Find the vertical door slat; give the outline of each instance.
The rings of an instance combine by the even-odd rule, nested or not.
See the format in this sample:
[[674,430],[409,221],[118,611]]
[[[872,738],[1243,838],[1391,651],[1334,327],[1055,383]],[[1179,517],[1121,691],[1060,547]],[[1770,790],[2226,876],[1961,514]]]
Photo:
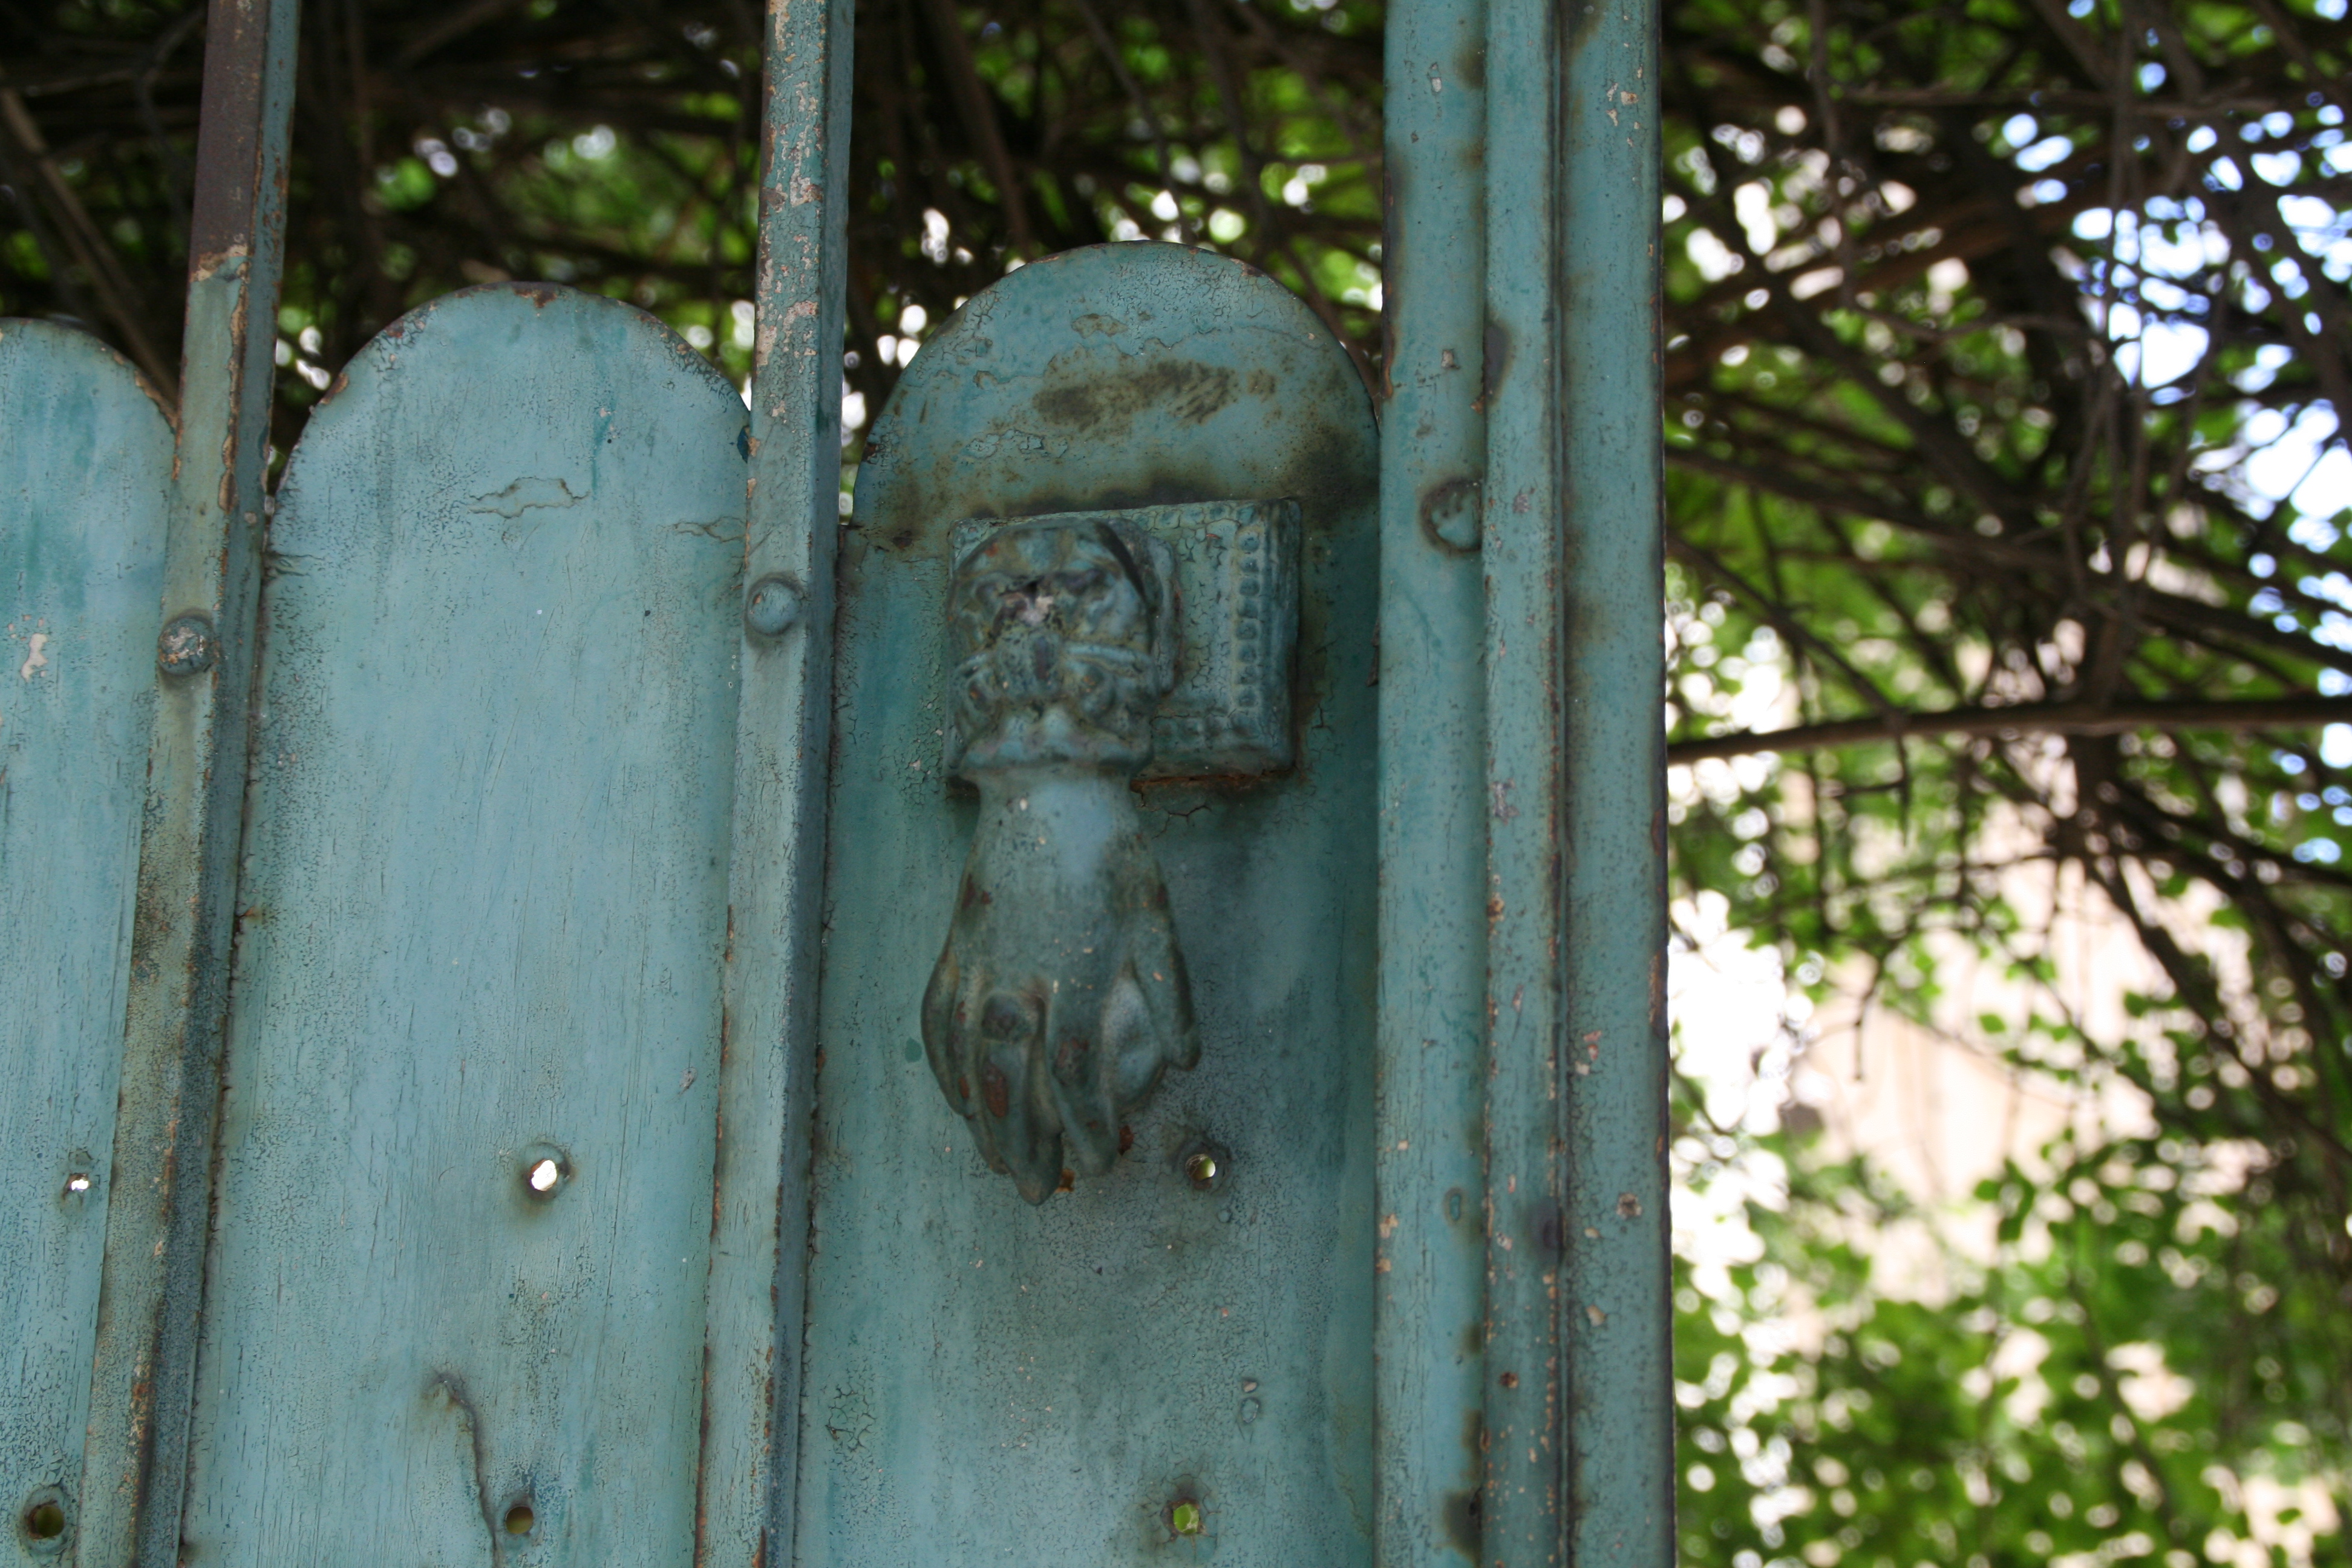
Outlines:
[[362,351],[291,456],[272,530],[245,869],[186,1534],[199,1561],[222,1566],[333,1562],[682,1563],[691,1560],[718,1067],[744,485],[742,404],[698,354],[634,308],[546,285],[468,290],[414,311]]
[[126,362],[84,333],[44,322],[0,320],[0,889],[8,911],[0,953],[0,1315],[9,1355],[0,1369],[0,1500],[12,1531],[44,1504],[58,1511],[38,1523],[70,1531],[77,1510],[110,1183],[104,1157],[113,1143],[131,905],[152,690],[173,435],[162,410]]

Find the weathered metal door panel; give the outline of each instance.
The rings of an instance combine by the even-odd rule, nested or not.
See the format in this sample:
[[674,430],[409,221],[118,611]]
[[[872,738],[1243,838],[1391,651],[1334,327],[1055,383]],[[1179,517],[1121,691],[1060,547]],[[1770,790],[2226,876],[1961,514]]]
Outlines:
[[8,911],[0,959],[0,1316],[7,1353],[0,1367],[0,1500],[10,1510],[6,1553],[65,1539],[79,1473],[109,1192],[103,1158],[112,1144],[141,803],[143,797],[173,436],[163,413],[127,363],[91,336],[50,323],[0,320],[0,892]]
[[214,0],[180,451],[123,366],[59,329],[0,322],[0,879],[17,914],[0,952],[0,1477],[22,1552],[105,1568],[168,1563],[678,1564],[1365,1564],[1663,1563],[1671,1555],[1657,691],[1654,5],[1617,0],[1576,20],[1538,0],[1405,0],[1391,19],[1387,453],[1349,361],[1297,299],[1250,268],[1175,246],[1113,246],[1033,263],[972,300],[909,367],[878,424],[834,570],[849,0],[771,1],[754,410],[649,317],[558,288],[478,289],[414,312],[362,353],[293,455],[263,571],[264,440],[293,0]]
[[[1249,268],[1175,246],[1120,245],[1027,266],[976,298],[916,358],[875,428],[841,557],[835,751],[797,1559],[806,1568],[1019,1561],[1055,1568],[1209,1559],[1301,1568],[1368,1562],[1372,1524],[1370,1326],[1375,431],[1364,390],[1346,355],[1297,299]],[[979,805],[943,776],[949,556],[958,521],[1240,498],[1295,499],[1302,520],[1294,769],[1266,777],[1150,784],[1140,809],[1191,973],[1201,1064],[1162,1080],[1114,1167],[1034,1206],[975,1154],[972,1136],[942,1098],[918,1037],[926,973],[947,931]]]
[[272,530],[215,1215],[184,1531],[205,1564],[685,1563],[692,1552],[720,1017],[744,500],[743,404],[698,356],[641,311],[557,288],[475,289],[419,309],[362,351],[292,454]]

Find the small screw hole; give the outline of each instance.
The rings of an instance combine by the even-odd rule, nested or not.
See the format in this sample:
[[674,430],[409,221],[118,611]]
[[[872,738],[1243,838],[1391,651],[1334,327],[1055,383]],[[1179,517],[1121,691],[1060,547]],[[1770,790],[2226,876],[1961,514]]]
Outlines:
[[1205,1532],[1205,1512],[1197,1500],[1181,1498],[1171,1502],[1169,1509],[1168,1522],[1171,1531],[1177,1536],[1198,1537]]
[[520,1175],[526,1195],[535,1200],[550,1200],[569,1182],[573,1173],[568,1155],[561,1147],[547,1142],[538,1142],[521,1151]]
[[26,1534],[37,1542],[55,1540],[65,1534],[66,1518],[62,1505],[54,1500],[44,1499],[34,1503],[25,1513],[24,1525]]
[[508,1534],[519,1536],[527,1534],[534,1528],[535,1513],[528,1503],[519,1502],[509,1507],[504,1517],[503,1525]]
[[1220,1166],[1214,1155],[1203,1150],[1191,1155],[1185,1163],[1186,1174],[1195,1188],[1205,1190],[1213,1185],[1220,1173]]
[[66,1185],[66,1191],[70,1194],[83,1194],[89,1191],[92,1184],[91,1179],[87,1173],[76,1173],[68,1176]]

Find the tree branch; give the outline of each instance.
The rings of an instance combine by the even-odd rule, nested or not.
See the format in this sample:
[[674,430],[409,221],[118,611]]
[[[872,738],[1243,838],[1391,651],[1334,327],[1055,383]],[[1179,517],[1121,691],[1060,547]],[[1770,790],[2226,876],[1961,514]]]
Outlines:
[[2070,701],[1885,715],[1831,721],[1767,731],[1746,731],[1674,742],[1668,746],[1668,763],[1685,764],[1710,758],[1816,751],[1911,736],[2050,733],[2107,735],[2140,730],[2232,731],[2274,728],[2301,728],[2352,721],[2352,696],[2313,695],[2221,701],[2158,701],[2112,703]]

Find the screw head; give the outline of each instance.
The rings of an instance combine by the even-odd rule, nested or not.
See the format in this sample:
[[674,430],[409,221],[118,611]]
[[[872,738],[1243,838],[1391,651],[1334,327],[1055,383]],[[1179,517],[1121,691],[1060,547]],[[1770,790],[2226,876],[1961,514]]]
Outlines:
[[779,574],[765,576],[753,585],[747,595],[744,613],[746,626],[752,633],[768,637],[779,637],[799,623],[804,605],[805,594],[800,584],[789,575]]
[[213,625],[207,616],[196,612],[176,616],[164,626],[158,639],[158,665],[163,673],[173,676],[191,676],[209,670],[218,661],[218,644]]
[[1205,1192],[1216,1190],[1224,1185],[1232,1169],[1232,1156],[1228,1150],[1213,1140],[1203,1137],[1191,1141],[1175,1157],[1175,1168],[1195,1190]]

